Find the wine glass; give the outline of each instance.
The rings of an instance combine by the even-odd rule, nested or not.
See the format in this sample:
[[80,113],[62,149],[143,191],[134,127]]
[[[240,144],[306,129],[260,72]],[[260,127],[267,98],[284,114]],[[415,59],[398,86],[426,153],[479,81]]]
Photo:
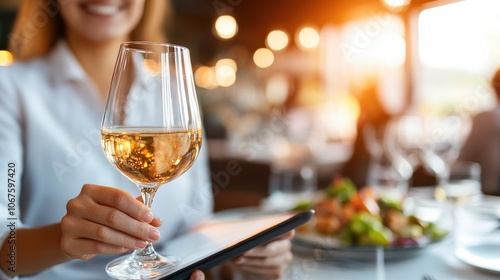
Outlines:
[[450,174],[450,166],[457,160],[465,137],[468,133],[470,124],[468,118],[457,114],[452,114],[448,115],[441,115],[425,116],[421,118],[424,130],[422,145],[421,161],[427,169],[436,174],[438,181],[436,192],[439,192],[448,187]]
[[[202,141],[202,126],[192,73],[189,50],[185,47],[168,44],[148,42],[124,42],[120,47],[107,99],[101,127],[102,147],[107,158],[121,173],[137,185],[146,206],[151,207],[155,194],[160,186],[177,178],[191,167],[198,155]],[[163,256],[157,253],[149,241],[144,249],[136,250],[130,255],[118,258],[110,262],[105,268],[108,275],[117,279],[151,279],[160,277],[181,261],[174,256]]]
[[424,134],[423,125],[419,117],[415,115],[408,114],[396,117],[390,120],[386,133],[385,139],[386,137],[385,147],[387,150],[390,157],[392,158],[398,163],[399,169],[405,170],[405,173],[411,177],[415,169],[421,164],[420,157],[422,150],[421,148],[423,135]]
[[395,138],[393,134],[393,121],[390,121],[385,124],[377,126],[371,125],[367,125],[363,127],[363,133],[366,147],[371,157],[367,177],[367,183],[375,188],[376,193],[380,197],[397,201],[402,200],[406,195],[408,188],[409,180],[413,173],[413,168],[400,150],[397,151],[393,148],[396,147]]
[[442,187],[443,193],[436,193],[436,199],[440,201],[446,200],[450,201],[454,205],[461,205],[478,199],[482,195],[481,186],[481,167],[479,163],[470,161],[458,160],[453,163],[450,167],[450,172],[448,184]]

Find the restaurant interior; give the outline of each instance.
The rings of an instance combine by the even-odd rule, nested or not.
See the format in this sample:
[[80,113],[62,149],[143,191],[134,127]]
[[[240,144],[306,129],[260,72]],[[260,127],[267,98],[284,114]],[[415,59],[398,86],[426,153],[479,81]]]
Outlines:
[[[491,84],[491,80],[500,63],[500,0],[321,0],[307,1],[293,0],[169,0],[170,13],[165,29],[169,42],[190,48],[197,94],[203,114],[205,143],[208,148],[216,212],[239,208],[290,209],[306,197],[311,197],[345,178],[350,179],[358,189],[378,183],[372,167],[375,158],[387,165],[385,144],[380,142],[380,135],[371,129],[396,118],[411,114],[429,116],[460,116],[452,123],[461,127],[447,134],[455,128],[437,127],[435,134],[455,140],[454,154],[448,158],[422,152],[417,164],[401,156],[387,164],[397,169],[399,178],[395,179],[388,175],[380,180],[405,180],[404,193],[441,183],[440,168],[448,168],[460,159],[460,150],[471,132],[474,116],[497,107],[497,98]],[[19,0],[1,0],[0,5],[0,67],[14,63],[15,59],[8,51],[7,42]],[[411,279],[494,279],[498,276],[500,261],[497,253],[493,269],[479,272],[466,270],[454,261],[443,270],[436,270],[437,278],[406,278]],[[338,263],[340,271],[358,279],[381,279],[346,273],[356,264]],[[498,183],[496,188],[478,190],[493,197],[500,195],[500,188]],[[391,272],[389,266],[385,272],[389,279],[397,279],[404,272]],[[302,279],[306,279],[307,269],[325,270],[302,266]],[[500,220],[500,200],[496,200],[496,216]],[[428,261],[420,261],[420,265],[435,267]],[[290,193],[296,196],[278,196]],[[438,199],[439,191],[432,194]]]
[[[382,110],[393,117],[407,112],[458,112],[469,117],[495,106],[495,96],[489,84],[490,80],[500,61],[500,55],[494,51],[498,46],[499,14],[494,1],[363,0],[353,1],[224,1],[172,1],[172,20],[169,24],[169,37],[172,41],[189,47],[193,53],[197,87],[203,109],[215,189],[220,190],[215,197],[217,210],[235,207],[258,205],[273,192],[273,174],[289,170],[294,173],[305,165],[312,167],[315,187],[319,189],[326,187],[353,155],[359,120],[363,109],[359,96],[373,88],[377,93],[373,103],[381,102]],[[225,181],[217,181],[217,174],[224,174],[225,167],[234,159],[241,168],[241,173]],[[418,167],[412,185],[429,185],[434,183],[433,175]],[[363,178],[352,179],[361,187],[368,183]],[[365,174],[352,174],[359,177]]]

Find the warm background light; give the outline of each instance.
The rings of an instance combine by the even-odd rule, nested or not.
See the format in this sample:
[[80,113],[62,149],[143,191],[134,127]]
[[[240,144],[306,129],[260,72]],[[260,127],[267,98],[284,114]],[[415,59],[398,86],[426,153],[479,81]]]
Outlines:
[[402,36],[394,34],[383,34],[380,39],[380,46],[381,48],[380,53],[381,57],[381,61],[385,66],[390,67],[400,67],[404,65],[406,58],[406,41]]
[[216,64],[216,67],[225,66],[229,66],[235,73],[237,70],[237,63],[232,59],[228,58],[224,58],[219,60],[218,60]]
[[257,50],[256,50],[253,56],[254,63],[259,67],[262,68],[266,68],[270,66],[274,63],[274,56],[272,52],[269,49],[265,48],[261,48]]
[[408,6],[410,4],[411,0],[382,0],[383,4],[390,10],[395,12],[399,12],[405,10]]
[[235,18],[229,15],[225,15],[218,17],[215,23],[215,29],[217,36],[223,39],[228,39],[232,38],[237,34],[238,30],[238,26],[236,21]]
[[274,30],[269,33],[266,40],[266,43],[268,47],[269,48],[276,51],[282,50],[287,47],[288,43],[289,43],[289,39],[288,34],[281,30]]
[[274,106],[280,106],[284,104],[288,97],[290,89],[288,79],[286,75],[282,74],[275,74],[268,79],[266,86],[265,92],[268,103]]
[[5,50],[0,50],[0,66],[7,66],[13,63],[13,57],[11,53],[9,51]]
[[208,89],[213,89],[218,87],[218,85],[215,72],[215,68],[206,66],[201,66],[196,69],[194,74],[195,76],[195,82],[197,86]]
[[[419,17],[419,55],[421,60],[425,65],[438,68],[450,68],[455,67],[459,69],[466,69],[470,71],[477,71],[485,68],[487,64],[489,48],[483,30],[481,21],[465,21],[462,19],[472,17],[474,9],[466,2],[457,2],[451,13],[447,6],[428,9],[422,12]],[[446,40],[443,40],[443,34],[446,34]],[[441,20],[446,17],[445,21]]]
[[311,49],[315,48],[319,45],[320,39],[320,38],[319,34],[317,30],[311,27],[304,27],[299,31],[297,39],[297,45],[298,45],[302,48],[307,49]]
[[236,63],[227,63],[232,60],[225,60],[219,60],[217,64],[216,62],[215,69],[215,77],[217,81],[217,84],[222,87],[228,87],[233,85],[236,80],[236,74],[235,67]]

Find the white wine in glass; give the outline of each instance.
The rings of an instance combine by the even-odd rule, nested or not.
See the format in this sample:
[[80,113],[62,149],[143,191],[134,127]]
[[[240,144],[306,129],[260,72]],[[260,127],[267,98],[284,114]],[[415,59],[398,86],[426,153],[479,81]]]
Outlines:
[[[145,204],[150,208],[158,188],[180,176],[191,167],[198,155],[202,142],[202,125],[191,66],[189,50],[185,47],[169,44],[146,42],[126,42],[121,45],[109,91],[101,128],[101,139],[103,151],[110,162],[125,176],[138,186]],[[158,279],[181,261],[176,256],[163,256],[157,253],[149,241],[144,249],[136,250],[130,255],[117,258],[106,266],[107,275],[117,279]]]
[[197,155],[201,144],[202,135],[201,130],[190,130],[166,131],[156,128],[143,127],[134,132],[134,129],[126,128],[104,131],[102,133],[103,148],[106,155],[113,165],[134,182],[138,183],[144,188],[157,188],[162,184],[172,180],[182,174],[190,167]]

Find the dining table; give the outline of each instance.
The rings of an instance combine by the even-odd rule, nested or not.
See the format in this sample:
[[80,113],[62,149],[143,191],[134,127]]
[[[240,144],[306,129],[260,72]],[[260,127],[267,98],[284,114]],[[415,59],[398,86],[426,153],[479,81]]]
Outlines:
[[411,256],[400,259],[386,260],[382,262],[382,266],[377,263],[375,255],[373,261],[352,261],[332,260],[302,253],[295,253],[293,261],[291,265],[286,272],[283,279],[291,279],[304,280],[309,279],[320,280],[324,279],[333,280],[363,279],[372,280],[463,280],[487,280],[500,279],[500,272],[495,273],[487,271],[469,265],[456,258],[454,252],[454,248],[451,240],[445,240],[422,249],[418,252]]
[[[500,279],[500,230],[495,231],[497,243],[494,248],[490,248],[490,256],[489,263],[493,262],[494,269],[486,269],[479,264],[462,260],[455,254],[457,246],[454,232],[450,230],[450,234],[444,238],[426,245],[415,248],[397,250],[392,248],[373,248],[360,251],[356,248],[341,248],[324,246],[321,241],[317,244],[306,244],[297,230],[292,242],[292,251],[294,255],[293,261],[286,271],[282,279],[293,280],[323,280],[363,279],[372,280],[480,280]],[[269,213],[274,211],[267,206],[233,208],[215,213],[215,219],[220,218],[241,218]],[[418,196],[430,190],[421,189],[415,192]],[[434,210],[428,207],[425,211]],[[469,227],[475,227],[472,223]]]

